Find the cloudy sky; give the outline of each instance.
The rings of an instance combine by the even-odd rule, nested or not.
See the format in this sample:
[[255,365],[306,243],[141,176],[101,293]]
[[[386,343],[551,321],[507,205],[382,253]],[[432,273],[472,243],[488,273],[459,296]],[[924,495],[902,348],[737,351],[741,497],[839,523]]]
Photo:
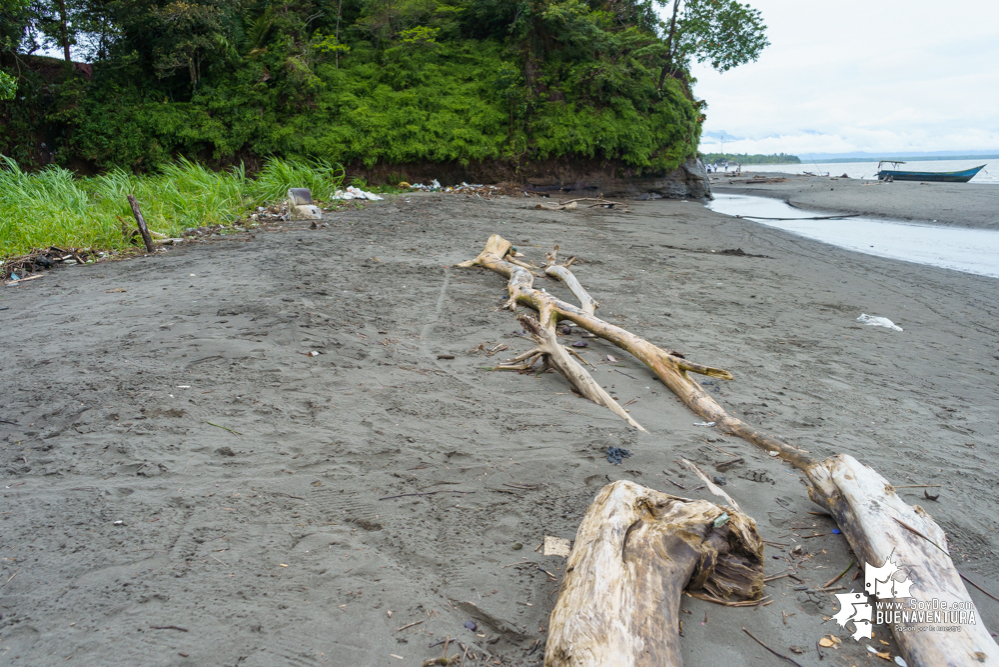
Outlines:
[[795,0],[747,0],[764,15],[771,44],[757,61],[720,74],[706,66],[694,66],[695,95],[709,102],[701,151],[718,152],[719,135],[725,134],[725,152],[816,154],[859,152],[999,151],[999,3],[995,0],[845,0],[814,2]]

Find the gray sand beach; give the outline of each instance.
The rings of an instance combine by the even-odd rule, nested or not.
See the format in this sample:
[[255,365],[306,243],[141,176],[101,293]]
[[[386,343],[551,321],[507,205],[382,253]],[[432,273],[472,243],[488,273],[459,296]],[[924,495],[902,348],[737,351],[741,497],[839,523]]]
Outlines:
[[[946,531],[958,570],[999,596],[999,441],[999,280],[850,252],[674,199],[631,203],[628,210],[539,211],[535,199],[419,193],[328,214],[325,229],[291,223],[181,247],[161,256],[66,268],[0,294],[0,460],[3,500],[0,528],[0,663],[14,665],[417,666],[455,640],[468,649],[466,664],[539,665],[565,559],[536,551],[545,535],[571,539],[594,494],[611,480],[629,479],[668,493],[714,500],[677,461],[683,456],[718,475],[767,541],[766,574],[795,573],[767,584],[768,606],[728,608],[684,597],[684,664],[733,667],[783,664],[741,630],[805,665],[882,665],[866,646],[899,653],[883,628],[870,643],[858,643],[830,619],[839,607],[833,595],[795,589],[822,586],[850,564],[849,546],[828,518],[814,515],[801,475],[745,442],[708,429],[640,364],[616,348],[591,338],[584,352],[598,378],[649,432],[631,429],[607,410],[573,395],[560,376],[489,372],[483,368],[531,347],[504,303],[505,281],[495,273],[453,266],[478,254],[490,234],[500,233],[536,262],[555,244],[581,259],[572,269],[601,306],[597,314],[692,360],[732,371],[734,381],[703,380],[728,411],[820,456],[848,452],[898,485],[938,485],[929,501],[921,488],[899,489],[906,501],[924,507]],[[995,228],[999,187],[789,181],[748,188],[808,207]],[[983,624],[999,632],[999,603],[971,587]],[[905,331],[860,325],[860,313],[889,317]],[[634,454],[619,466],[605,460],[607,447],[624,447]],[[840,648],[817,650],[816,641],[829,633],[843,639]],[[535,285],[571,299],[563,284],[540,278]],[[841,581],[846,590],[863,587],[855,566]],[[735,458],[745,461],[721,474],[713,466]],[[489,358],[482,350],[501,344],[509,348]]]

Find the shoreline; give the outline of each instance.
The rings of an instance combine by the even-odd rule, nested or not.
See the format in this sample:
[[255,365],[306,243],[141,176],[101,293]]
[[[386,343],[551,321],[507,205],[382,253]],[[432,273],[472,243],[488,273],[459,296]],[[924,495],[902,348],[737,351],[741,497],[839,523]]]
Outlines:
[[[573,396],[560,376],[488,372],[481,367],[530,348],[513,314],[500,310],[505,280],[485,270],[453,268],[478,254],[490,234],[500,233],[536,262],[555,245],[579,258],[572,271],[601,306],[598,315],[696,362],[731,370],[734,381],[700,381],[729,412],[818,456],[849,453],[898,485],[940,484],[938,501],[900,487],[906,502],[923,506],[946,532],[957,569],[988,591],[999,593],[997,456],[999,452],[999,280],[856,253],[677,200],[629,202],[629,212],[608,209],[536,210],[536,199],[413,194],[325,215],[329,228],[292,223],[178,248],[162,256],[62,269],[0,294],[0,386],[10,387],[0,422],[0,465],[7,508],[1,545],[8,560],[0,643],[28,665],[73,659],[123,667],[160,655],[164,664],[392,664],[411,665],[439,655],[446,636],[508,665],[537,667],[565,560],[533,551],[546,535],[572,539],[589,503],[606,482],[624,478],[669,493],[715,501],[677,461],[681,456],[718,475],[766,540],[766,575],[790,571],[814,589],[842,571],[852,559],[845,541],[809,500],[799,476],[748,443],[707,429],[635,360],[597,339],[581,351],[607,386],[650,433],[635,432],[602,407]],[[742,626],[783,654],[803,646],[802,665],[819,664],[814,643],[830,632],[844,641],[832,655],[850,664],[871,660],[865,646],[828,618],[839,610],[836,599],[784,577],[767,582],[768,607],[728,608],[684,596],[683,659],[687,666],[770,664],[774,658],[741,631]],[[970,587],[982,624],[999,631],[999,603]],[[859,324],[860,313],[891,318],[904,332]],[[872,645],[899,655],[893,637],[878,626]],[[608,446],[633,452],[619,467],[605,460]],[[535,284],[571,300],[563,284],[541,277]],[[510,348],[491,358],[479,350],[503,343]]]
[[[810,177],[771,172],[746,172],[736,179],[711,174],[711,191],[733,194],[750,194],[780,199],[797,208],[834,213],[851,213],[886,219],[978,229],[999,229],[999,186],[981,184],[898,182],[893,183],[834,177]],[[785,179],[782,183],[751,183],[755,176],[763,177],[756,180]]]

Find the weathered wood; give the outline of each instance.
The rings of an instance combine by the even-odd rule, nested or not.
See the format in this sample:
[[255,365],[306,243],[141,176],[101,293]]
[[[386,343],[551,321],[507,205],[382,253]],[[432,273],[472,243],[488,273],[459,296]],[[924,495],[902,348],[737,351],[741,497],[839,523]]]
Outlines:
[[582,310],[587,314],[593,316],[597,307],[599,305],[582,286],[578,280],[568,268],[568,264],[564,265],[557,264],[557,255],[559,247],[557,244],[551,253],[546,253],[546,260],[545,273],[550,276],[557,278],[564,282],[569,289],[580,303]]
[[[907,623],[908,631],[892,630],[904,658],[910,667],[979,667],[983,665],[999,665],[999,648],[984,624],[949,554],[946,535],[927,512],[918,506],[910,506],[898,496],[889,482],[875,471],[848,455],[838,455],[809,467],[806,471],[810,483],[809,496],[831,513],[857,556],[872,567],[882,567],[890,557],[912,584],[907,593],[917,601],[944,600],[949,606],[958,603],[969,605],[976,623],[961,625],[961,632],[929,630],[930,627],[953,626],[953,623]],[[904,609],[908,610],[910,601],[900,598]],[[875,597],[867,601],[873,605]]]
[[542,328],[534,317],[522,313],[518,318],[525,330],[538,345],[535,349],[513,360],[516,361],[536,355],[542,356],[546,364],[557,371],[585,397],[598,404],[608,408],[631,425],[644,432],[647,430],[633,419],[589,374],[570,354],[571,350],[560,344],[552,328]]
[[686,499],[662,493],[628,481],[617,481],[601,489],[580,524],[557,601],[550,618],[544,667],[666,667],[682,665],[679,643],[680,598],[684,589],[722,600],[759,600],[763,589],[763,546],[752,519],[730,507],[721,507],[708,501]]
[[510,295],[506,307],[514,311],[518,304],[538,310],[540,323],[545,327],[562,319],[572,321],[578,326],[620,347],[646,364],[681,401],[697,414],[709,421],[714,421],[719,430],[741,437],[802,468],[810,462],[805,452],[755,428],[728,414],[689,374],[691,372],[722,379],[733,379],[728,371],[691,362],[669,351],[662,349],[626,330],[608,323],[581,309],[533,287],[533,275],[530,271],[505,260],[513,245],[498,235],[489,238],[483,251],[474,259],[455,265],[459,267],[481,266],[508,278],[507,288]]
[[[504,260],[512,245],[498,235],[491,236],[480,256],[457,266],[481,266],[507,277],[510,298],[506,307],[514,311],[518,304],[537,310],[542,327],[565,319],[633,354],[646,365],[695,413],[716,424],[717,429],[743,438],[803,471],[811,482],[809,493],[812,500],[830,511],[856,555],[877,568],[890,556],[913,581],[911,592],[915,599],[968,603],[978,623],[964,626],[961,632],[901,631],[891,626],[909,667],[977,667],[983,664],[999,666],[999,648],[986,629],[948,553],[944,531],[918,506],[910,507],[896,495],[892,486],[879,474],[847,455],[835,456],[823,462],[812,459],[806,451],[791,446],[731,416],[688,375],[692,372],[724,379],[733,379],[727,371],[690,362],[545,292],[533,288],[533,273]],[[618,635],[622,632],[620,625],[633,622],[613,615],[620,611],[618,601],[612,612],[594,611]],[[603,664],[598,660],[579,662],[551,662],[550,666],[577,665]],[[605,664],[646,664],[619,662],[612,656]]]
[[154,252],[154,245],[149,231],[140,210],[137,200],[133,195],[129,194],[127,198],[136,221],[145,246],[149,253]]

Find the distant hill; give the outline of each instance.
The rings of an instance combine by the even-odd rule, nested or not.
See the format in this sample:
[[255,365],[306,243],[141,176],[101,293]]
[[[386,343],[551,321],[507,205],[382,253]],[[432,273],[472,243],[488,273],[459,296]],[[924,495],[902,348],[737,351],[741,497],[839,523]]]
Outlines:
[[782,153],[769,155],[755,154],[754,155],[744,154],[704,153],[701,159],[706,163],[712,163],[725,162],[743,164],[794,164],[801,163],[799,157]]

